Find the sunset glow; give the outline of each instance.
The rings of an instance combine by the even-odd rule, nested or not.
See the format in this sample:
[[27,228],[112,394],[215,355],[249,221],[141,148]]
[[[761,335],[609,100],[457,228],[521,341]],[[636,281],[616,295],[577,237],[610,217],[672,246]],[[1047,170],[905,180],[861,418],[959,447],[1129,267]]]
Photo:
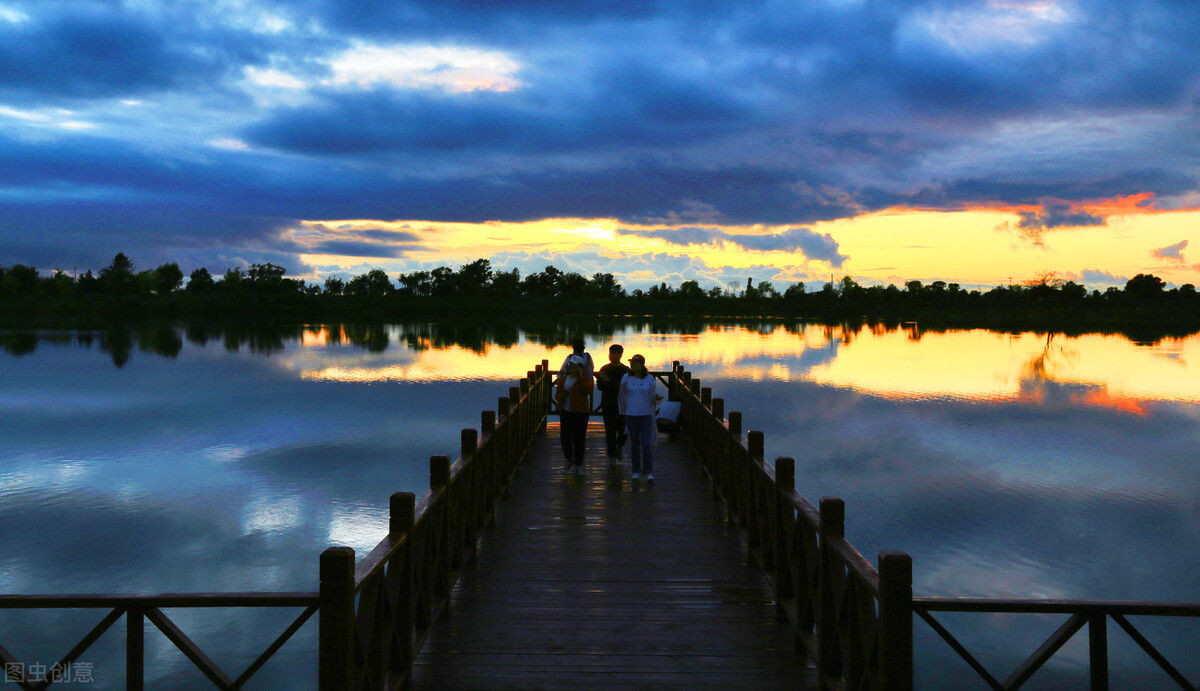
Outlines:
[[[810,325],[790,330],[776,326],[762,332],[741,326],[709,326],[696,335],[661,334],[633,328],[614,334],[611,341],[623,344],[627,354],[642,353],[651,369],[667,370],[674,359],[685,363],[697,376],[780,381],[808,381],[894,399],[941,398],[984,401],[1039,400],[1054,395],[1055,401],[1141,414],[1154,403],[1200,403],[1200,336],[1163,340],[1153,345],[1139,345],[1120,335],[1051,336],[1032,333],[1012,335],[980,330],[920,333],[918,340],[910,329],[848,329]],[[524,339],[509,348],[491,344],[478,351],[455,345],[436,348],[425,339],[419,349],[395,348],[381,356],[314,348],[328,343],[324,328],[305,332],[301,349],[283,361],[305,380],[423,382],[477,380],[508,380],[546,358],[556,368],[568,351]],[[589,349],[602,354],[608,343],[595,343]]]

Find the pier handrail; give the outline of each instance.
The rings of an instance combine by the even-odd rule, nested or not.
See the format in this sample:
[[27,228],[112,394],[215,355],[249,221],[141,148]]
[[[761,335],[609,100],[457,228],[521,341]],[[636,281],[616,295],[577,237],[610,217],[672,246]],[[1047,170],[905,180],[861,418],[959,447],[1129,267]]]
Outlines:
[[[126,688],[142,689],[144,685],[145,621],[149,620],[178,649],[219,689],[239,689],[318,611],[319,599],[317,592],[225,592],[212,593],[45,595],[0,594],[0,609],[109,609],[108,613],[56,663],[46,666],[41,674],[27,675],[25,664],[0,644],[0,658],[6,683],[15,683],[18,688],[30,690],[46,688],[56,683],[73,681],[63,677],[88,649],[122,617],[126,619]],[[239,676],[233,678],[223,670],[163,612],[163,608],[248,608],[253,607],[295,607],[303,609]]]
[[[912,596],[912,560],[903,552],[880,552],[877,571],[844,537],[844,503],[838,498],[822,498],[817,510],[794,489],[795,462],[789,457],[776,458],[774,467],[763,462],[763,435],[750,430],[743,441],[741,412],[730,412],[726,421],[723,403],[676,361],[667,381],[671,398],[683,402],[682,426],[695,454],[713,480],[714,495],[725,502],[729,522],[744,529],[751,559],[766,571],[775,591],[779,617],[794,624],[798,648],[815,663],[822,688],[912,688],[912,626],[915,613],[957,653],[992,690],[1018,689],[1085,625],[1088,629],[1090,689],[1108,689],[1107,620],[1112,619],[1181,689],[1200,691],[1200,684],[1191,683],[1127,618],[1131,616],[1200,617],[1200,602],[1176,602],[977,598]],[[933,612],[1066,614],[1070,617],[1002,681],[997,679],[933,616]]]
[[412,665],[431,625],[443,615],[460,569],[473,560],[479,532],[493,519],[496,502],[506,494],[509,481],[517,473],[536,434],[544,427],[551,402],[552,374],[545,359],[498,402],[497,411],[482,411],[480,429],[462,429],[460,457],[452,462],[447,455],[430,458],[430,487],[418,500],[413,493],[401,492],[391,495],[389,533],[356,565],[354,551],[348,547],[331,547],[321,555],[320,684],[321,689],[401,688],[410,684]]
[[[954,650],[989,687],[998,691],[1017,689],[1030,678],[1086,625],[1088,632],[1089,687],[1094,691],[1109,689],[1109,672],[1107,624],[1109,619],[1118,625],[1159,668],[1181,688],[1190,691],[1200,690],[1200,684],[1193,683],[1158,650],[1127,617],[1132,616],[1176,617],[1200,618],[1200,602],[1181,602],[1038,599],[931,597],[913,597],[913,611]],[[1024,614],[1068,614],[1068,618],[1002,681],[998,679],[934,616],[932,612],[948,612]]]
[[844,503],[840,498],[824,497],[815,508],[795,490],[794,459],[781,456],[772,467],[763,460],[763,433],[751,430],[743,436],[741,412],[733,411],[725,418],[724,402],[676,361],[667,379],[670,398],[681,402],[680,428],[712,480],[714,498],[724,501],[728,523],[744,528],[750,560],[764,569],[775,592],[778,618],[793,624],[798,651],[814,661],[822,688],[912,689],[912,619],[911,560],[904,552],[880,552],[878,570],[844,538]]

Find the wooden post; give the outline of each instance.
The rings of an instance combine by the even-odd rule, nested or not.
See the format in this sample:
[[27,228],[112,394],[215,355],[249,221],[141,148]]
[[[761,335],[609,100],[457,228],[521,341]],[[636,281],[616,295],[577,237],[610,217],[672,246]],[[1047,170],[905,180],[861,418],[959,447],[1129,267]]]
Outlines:
[[389,503],[389,532],[392,536],[407,535],[415,523],[415,495],[410,492],[396,492],[391,495]]
[[761,462],[764,457],[764,434],[760,431],[750,431],[747,435],[747,448],[751,457],[756,460]]
[[885,551],[878,556],[880,587],[878,610],[880,677],[884,691],[911,691],[913,684],[912,601],[912,560],[905,552]]
[[144,688],[144,613],[140,608],[130,607],[126,612],[126,629],[127,633],[126,648],[126,689],[131,690],[140,690]]
[[481,414],[481,430],[483,435],[489,436],[494,433],[496,427],[497,417],[496,411],[484,410]]
[[740,438],[742,434],[742,413],[739,411],[730,411],[728,418],[728,425],[730,433],[736,438]]
[[702,405],[706,408],[710,410],[712,409],[712,391],[711,387],[702,387],[700,390],[700,397]]
[[326,549],[320,556],[319,625],[319,687],[323,690],[349,691],[354,686],[355,668],[355,639],[356,619],[354,609],[354,580],[355,552],[351,547],[335,546]]
[[521,391],[520,387],[510,387],[509,392],[509,398],[510,404],[514,407],[518,405],[520,401],[522,391]]
[[[451,516],[451,520],[462,520],[460,545],[468,549],[472,557],[476,540],[476,529],[483,517],[483,509],[486,503],[483,497],[486,488],[480,486],[482,466],[476,457],[479,442],[477,430],[466,428],[461,430],[460,455],[464,462],[462,479],[466,481],[457,493],[461,503],[457,508],[457,516]],[[463,561],[463,550],[452,543],[452,564],[458,567]]]
[[412,530],[415,523],[415,495],[410,492],[396,492],[391,495],[389,505],[389,533],[395,538],[401,535],[408,536],[404,554],[395,555],[388,569],[387,578],[393,586],[391,590],[396,594],[395,621],[397,644],[392,650],[389,660],[389,670],[396,674],[406,674],[411,667],[415,652],[414,643],[416,616],[413,582],[413,539]]
[[448,455],[433,455],[430,460],[430,484],[432,493],[436,495],[442,489],[448,490],[438,502],[437,517],[429,527],[428,539],[435,547],[435,567],[433,571],[433,589],[431,602],[448,595],[450,588],[452,559],[459,543],[452,536],[451,528],[453,521],[452,511],[449,501],[449,489],[451,461]]
[[819,571],[816,634],[818,686],[824,687],[826,681],[841,674],[841,657],[836,654],[836,644],[838,639],[836,607],[836,596],[833,579],[833,566],[837,558],[830,543],[844,538],[844,502],[841,498],[823,497],[819,503],[820,520]]
[[1090,614],[1088,623],[1089,639],[1090,674],[1090,691],[1106,691],[1109,687],[1107,639],[1107,614],[1101,612]]
[[509,411],[510,405],[509,398],[505,397],[499,397],[497,403],[497,420],[501,421],[509,416]]
[[713,398],[711,403],[712,405],[712,413],[718,422],[723,422],[725,413],[724,408],[724,400],[721,398]]
[[460,438],[461,444],[461,450],[460,454],[464,461],[474,456],[478,446],[478,431],[474,429],[466,428],[461,430]]
[[443,455],[435,455],[430,457],[430,485],[431,489],[443,488],[448,486],[450,478],[450,468],[451,462],[449,456]]
[[778,621],[788,621],[785,603],[794,597],[794,587],[792,583],[792,563],[789,552],[789,532],[794,521],[793,508],[789,496],[795,486],[794,469],[795,463],[792,457],[778,457],[775,461],[775,473],[777,493],[777,500],[775,510],[775,580],[777,615]]
[[519,385],[519,389],[522,395],[523,395],[529,392],[531,384],[531,377],[527,377],[520,380]]

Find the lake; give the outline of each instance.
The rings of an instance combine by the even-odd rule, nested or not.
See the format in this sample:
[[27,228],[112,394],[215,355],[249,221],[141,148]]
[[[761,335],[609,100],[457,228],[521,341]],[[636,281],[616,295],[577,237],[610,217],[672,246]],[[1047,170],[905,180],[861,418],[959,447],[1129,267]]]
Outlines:
[[[881,549],[903,549],[913,557],[916,595],[1179,600],[1200,601],[1200,335],[1139,343],[1120,335],[1060,335],[830,326],[783,322],[697,323],[592,320],[533,327],[436,324],[328,325],[245,328],[163,324],[92,331],[0,332],[0,592],[13,593],[315,590],[318,554],[329,544],[349,544],[362,554],[386,534],[388,494],[396,490],[425,491],[430,454],[456,454],[460,428],[468,427],[538,361],[562,362],[571,335],[583,335],[599,363],[611,341],[645,355],[652,370],[679,360],[745,419],[745,429],[764,431],[766,455],[795,457],[798,490],[814,503],[823,495],[846,499],[846,536],[872,563]],[[173,611],[168,613],[228,671],[237,673],[290,621],[281,613]],[[1004,676],[1063,621],[1063,617],[948,615],[939,618],[998,676]],[[0,644],[22,659],[52,664],[103,615],[97,611],[0,611]],[[985,688],[919,618],[914,625],[918,688]],[[315,683],[315,618],[255,677],[256,687],[291,688]],[[205,688],[201,674],[153,628],[147,630],[147,683],[153,686]],[[1200,675],[1200,621],[1145,622],[1143,631],[1193,679]],[[1113,688],[1157,688],[1166,680],[1118,629],[1110,627]],[[117,626],[86,653],[98,689],[123,685],[123,625]],[[1081,633],[1027,687],[1072,687],[1086,670],[1087,636]]]

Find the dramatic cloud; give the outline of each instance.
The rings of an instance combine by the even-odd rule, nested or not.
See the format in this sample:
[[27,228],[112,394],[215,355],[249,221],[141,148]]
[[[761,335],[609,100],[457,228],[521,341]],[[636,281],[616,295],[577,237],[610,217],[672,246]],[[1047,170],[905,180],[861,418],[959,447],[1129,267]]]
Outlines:
[[1169,246],[1153,250],[1152,255],[1157,258],[1180,262],[1184,261],[1183,250],[1187,248],[1189,241],[1185,240]]
[[[751,252],[796,252],[841,268],[853,253],[839,235],[809,230],[814,224],[906,207],[948,212],[997,207],[1025,209],[1008,228],[1039,243],[1047,230],[1106,226],[1102,201],[1138,195],[1154,210],[1200,207],[1200,174],[1195,165],[1200,84],[1200,4],[1150,0],[822,2],[508,2],[369,0],[347,4],[299,0],[182,0],[173,3],[9,0],[0,6],[0,263],[99,266],[120,249],[154,260],[181,257],[207,262],[275,251],[296,257],[315,247],[415,262],[400,245],[428,240],[360,234],[300,241],[285,232],[306,221],[418,219],[432,223],[514,221],[560,218],[615,219],[629,226],[694,227],[652,236],[683,248],[717,243]],[[759,225],[791,229],[767,236],[728,230]]]
[[807,228],[791,228],[778,233],[760,234],[747,234],[726,232],[716,228],[682,227],[657,229],[631,229],[621,228],[616,231],[620,234],[659,239],[675,245],[702,245],[726,243],[749,250],[766,251],[800,252],[810,259],[828,261],[832,266],[840,268],[848,257],[840,253],[838,243],[828,234],[819,234]]
[[1037,246],[1044,246],[1043,235],[1046,231],[1061,228],[1072,228],[1106,225],[1106,218],[1081,210],[1073,210],[1070,204],[1060,201],[1043,201],[1041,210],[1029,211],[1017,211],[1018,220],[1015,226],[1007,222],[1000,225],[997,230],[1014,230]]

